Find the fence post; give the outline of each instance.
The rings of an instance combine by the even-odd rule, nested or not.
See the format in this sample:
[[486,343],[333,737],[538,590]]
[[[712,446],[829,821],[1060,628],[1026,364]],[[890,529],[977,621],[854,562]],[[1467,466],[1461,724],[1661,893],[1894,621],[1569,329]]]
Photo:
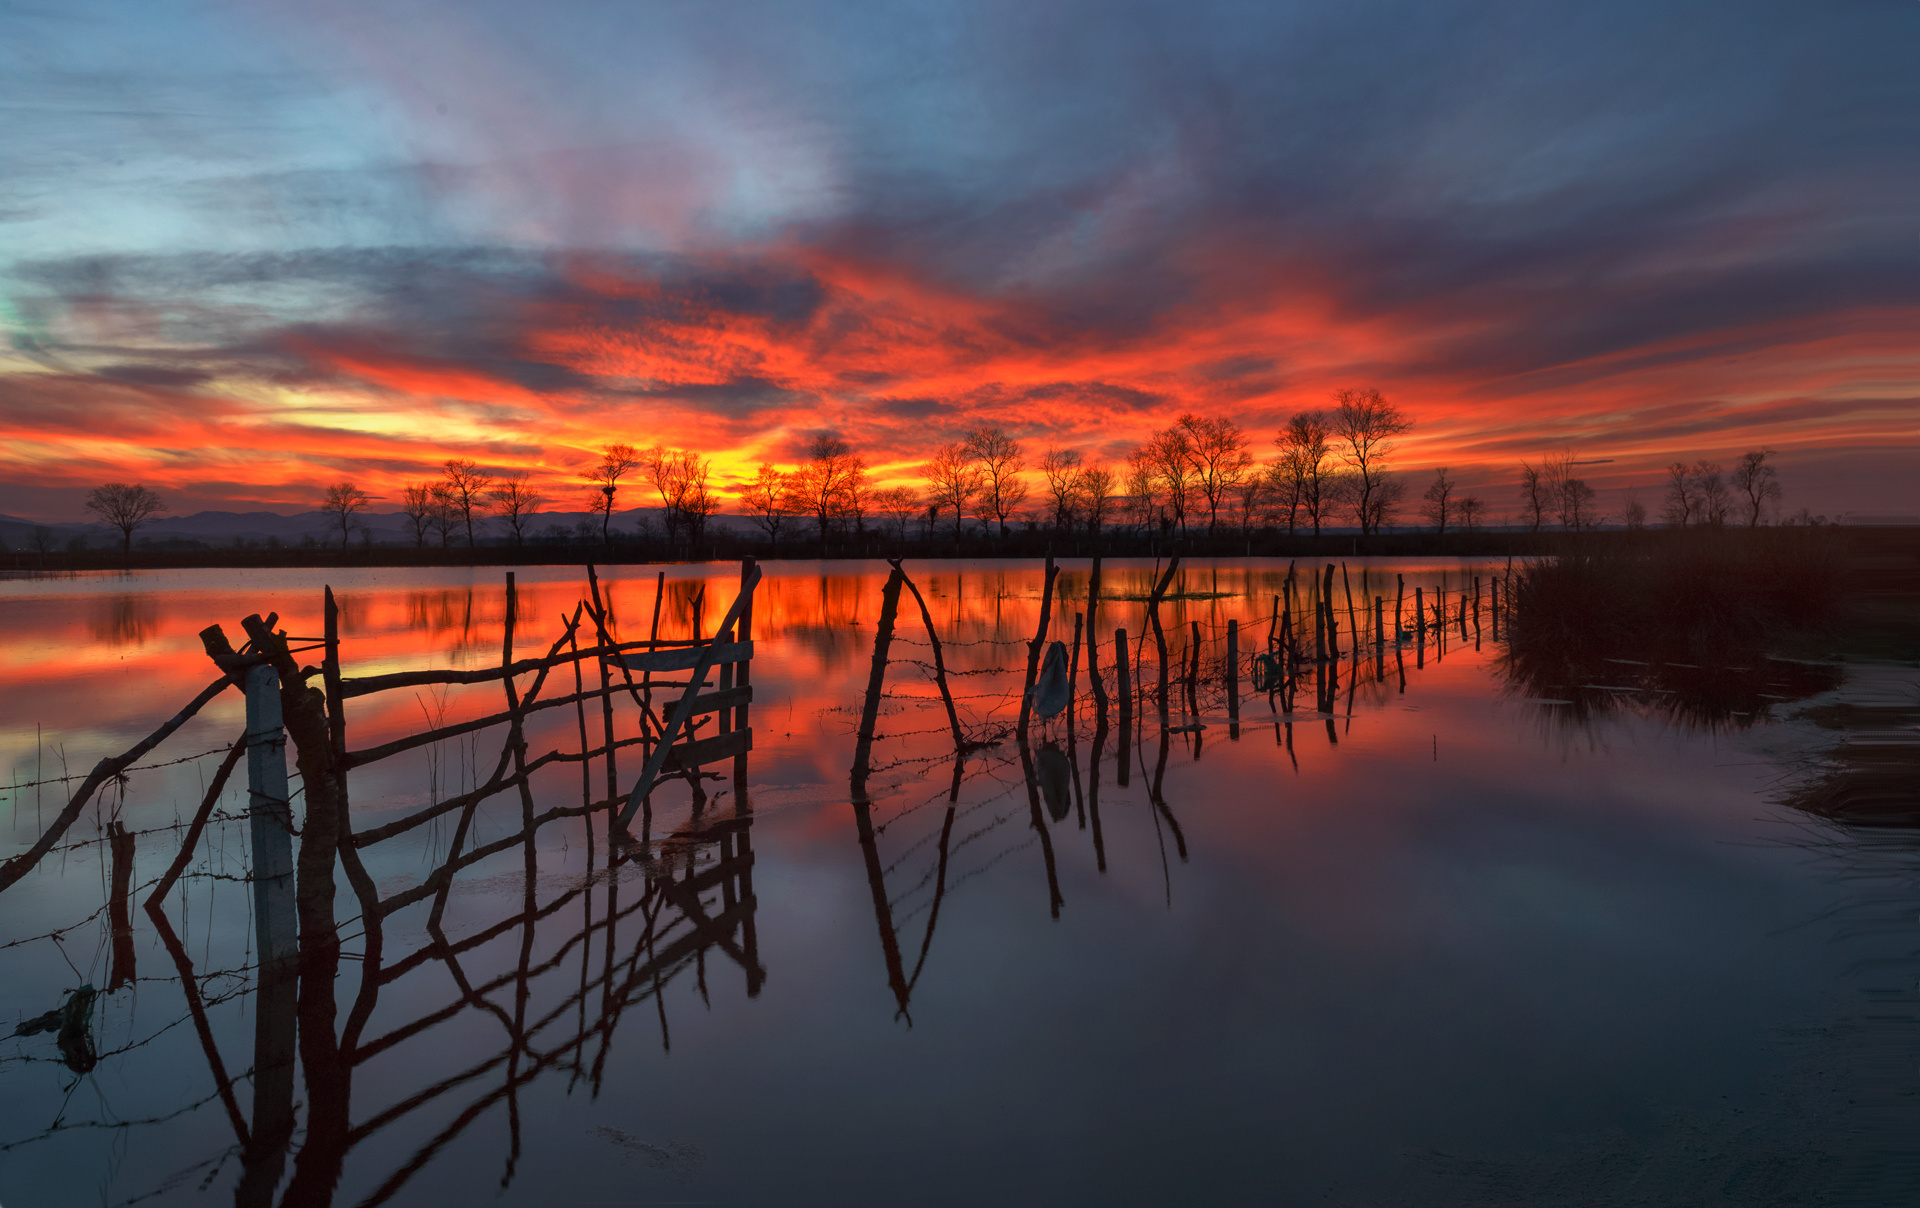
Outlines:
[[1128,784],[1133,702],[1133,690],[1128,658],[1128,636],[1125,628],[1116,628],[1114,636],[1116,684],[1116,697],[1119,713],[1118,774],[1119,782],[1123,787]]
[[1229,619],[1227,627],[1227,673],[1226,678],[1228,711],[1231,738],[1238,739],[1239,703],[1239,683],[1238,670],[1239,648],[1239,623],[1237,619]]
[[295,955],[297,936],[292,848],[292,832],[279,675],[272,666],[258,665],[249,670],[246,682],[246,719],[249,798],[257,948],[262,965]]
[[271,665],[256,665],[246,675],[246,729],[252,874],[258,962],[255,1009],[254,1096],[251,1129],[237,1200],[266,1203],[280,1177],[287,1139],[292,1134],[298,983],[298,924],[284,730],[279,675]]

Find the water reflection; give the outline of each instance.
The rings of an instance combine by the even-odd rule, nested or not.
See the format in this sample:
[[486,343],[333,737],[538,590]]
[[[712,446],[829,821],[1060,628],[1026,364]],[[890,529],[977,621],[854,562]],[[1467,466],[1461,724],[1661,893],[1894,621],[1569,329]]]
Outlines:
[[151,595],[142,593],[117,593],[96,601],[90,612],[88,629],[93,640],[110,648],[144,645],[154,637],[160,625],[160,609],[158,600]]
[[[1724,1045],[1736,1071],[1756,1060],[1734,1041],[1797,1018],[1780,1005],[1830,983],[1823,901],[1795,864],[1752,871],[1753,788],[1691,741],[1570,766],[1495,695],[1593,701],[1542,707],[1561,723],[1631,733],[1692,691],[1710,719],[1829,683],[1836,669],[1756,663],[1736,691],[1671,667],[1638,680],[1584,678],[1587,668],[1526,675],[1504,663],[1469,573],[1352,567],[1350,579],[1279,565],[1180,568],[1160,605],[1169,683],[1163,696],[1146,602],[1164,567],[1107,565],[1097,593],[1081,567],[1060,574],[1042,627],[1038,573],[927,566],[897,591],[889,648],[874,679],[886,568],[844,567],[770,575],[755,623],[753,772],[732,781],[673,780],[652,794],[633,845],[610,844],[605,812],[638,771],[556,762],[529,789],[540,825],[528,830],[516,790],[469,813],[459,800],[488,779],[491,745],[408,753],[397,771],[355,782],[356,833],[389,827],[398,810],[448,805],[445,815],[347,871],[336,898],[303,881],[294,893],[306,930],[289,963],[260,960],[243,809],[221,797],[201,859],[156,908],[124,909],[180,838],[175,801],[199,797],[201,764],[133,773],[126,802],[23,886],[1,957],[22,1031],[0,1069],[10,1101],[7,1161],[45,1187],[76,1187],[71,1156],[108,1153],[80,1124],[129,1120],[112,1199],[218,1182],[244,1203],[539,1202],[569,1178],[589,1197],[676,1198],[619,1165],[620,1153],[690,1153],[661,1129],[673,1118],[728,1160],[678,1199],[896,1203],[909,1174],[965,1161],[929,1202],[1016,1201],[1070,1164],[1091,1202],[1276,1201],[1299,1190],[1268,1175],[1278,1152],[1301,1188],[1355,1187],[1410,1152],[1496,1152],[1530,1123],[1478,1123],[1532,1112],[1609,1128]],[[439,665],[420,637],[455,638],[472,666],[500,657],[509,607],[498,586],[341,592],[346,672]],[[600,581],[610,630],[634,638],[712,633],[736,568],[647,568]],[[597,700],[553,708],[501,750],[504,763],[628,742],[637,703],[624,695],[611,740]],[[1068,641],[1075,693],[1061,716],[1017,725],[1030,642]],[[521,586],[517,642],[544,645],[582,587],[559,574]],[[419,729],[418,704],[352,713],[349,749],[370,750]],[[150,643],[137,673],[171,704],[208,673]],[[449,687],[441,719],[452,726],[505,708],[500,684]],[[1377,1202],[1465,1202],[1433,1184]],[[143,844],[137,861],[116,856],[114,823]],[[1053,1151],[1035,1157],[1030,1136],[1063,1120]],[[437,875],[450,856],[486,848],[458,877]],[[1633,773],[1632,793],[1594,790],[1617,768]],[[1278,678],[1253,682],[1253,657],[1278,656]],[[1227,674],[1227,622],[1238,621],[1240,665]],[[70,971],[45,934],[59,927],[76,959]],[[232,743],[227,713],[200,750]],[[97,934],[93,967],[72,937]],[[289,607],[290,631],[320,632]],[[1755,723],[1711,721],[1723,737]]]

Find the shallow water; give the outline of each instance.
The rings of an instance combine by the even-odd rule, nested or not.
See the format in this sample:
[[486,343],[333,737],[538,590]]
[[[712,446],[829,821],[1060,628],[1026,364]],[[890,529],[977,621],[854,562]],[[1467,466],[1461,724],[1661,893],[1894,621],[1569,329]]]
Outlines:
[[[132,982],[91,1002],[83,1060],[46,1030],[0,1042],[0,1202],[639,1203],[1902,1203],[1916,1193],[1913,858],[1901,841],[1840,831],[1776,803],[1818,735],[1785,700],[1730,725],[1685,725],[1657,708],[1571,709],[1502,679],[1490,615],[1340,662],[1332,690],[1282,716],[1242,678],[1238,727],[1217,680],[1172,701],[1166,738],[1152,712],[1097,733],[1090,699],[1037,730],[1027,753],[1009,735],[1043,582],[1038,568],[985,563],[909,563],[938,629],[968,735],[1003,738],[956,765],[918,611],[907,596],[896,628],[865,810],[850,804],[849,775],[887,567],[847,562],[769,564],[754,605],[753,748],[741,782],[722,764],[698,806],[680,781],[656,791],[643,847],[609,869],[605,813],[558,818],[384,921],[373,989],[360,902],[342,877],[333,908],[346,940],[328,1037],[357,1028],[340,1065],[291,1058],[292,989],[258,984],[242,767],[164,911],[171,934],[132,910]],[[132,744],[215,678],[197,631],[273,610],[291,635],[320,635],[322,581],[339,596],[345,675],[499,663],[507,601],[499,571],[173,572],[0,583],[0,748],[8,857],[28,848],[87,768]],[[112,978],[108,819],[134,833],[134,900],[166,867],[243,715],[229,690],[86,812],[56,851],[0,899],[0,1021],[29,1020]],[[1262,649],[1286,564],[1234,559],[1186,567],[1161,615],[1176,668],[1198,623],[1205,669],[1216,670],[1230,618]],[[351,824],[364,833],[486,780],[505,742],[500,725],[354,771]],[[356,697],[347,710],[350,749],[506,707],[499,683]],[[1343,645],[1371,595],[1460,590],[1499,567],[1361,559],[1333,595]],[[660,636],[709,636],[735,596],[737,566],[666,567]],[[575,567],[519,571],[516,655],[543,654],[586,589]],[[455,841],[452,814],[362,852],[382,897],[420,887]],[[1099,661],[1111,687],[1115,627],[1142,638],[1151,564],[1106,564]],[[658,568],[623,567],[602,577],[620,638],[648,635]],[[542,811],[608,795],[604,759],[536,772],[529,807]],[[600,741],[599,703],[541,713],[527,728],[529,756]],[[1086,562],[1065,562],[1050,636],[1069,640],[1086,605]],[[468,848],[516,833],[524,803],[509,791],[475,811]],[[621,794],[641,759],[616,753]]]

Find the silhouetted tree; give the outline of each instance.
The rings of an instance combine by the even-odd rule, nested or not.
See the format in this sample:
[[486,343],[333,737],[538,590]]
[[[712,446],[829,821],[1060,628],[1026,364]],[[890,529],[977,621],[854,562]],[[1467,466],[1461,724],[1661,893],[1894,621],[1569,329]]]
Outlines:
[[929,503],[938,510],[951,510],[954,515],[956,549],[964,527],[965,518],[983,488],[984,476],[971,451],[963,441],[941,446],[926,467],[925,477],[929,485]]
[[1663,507],[1663,517],[1671,527],[1686,527],[1694,521],[1699,510],[1700,504],[1691,469],[1686,463],[1677,461],[1667,466],[1667,487]]
[[908,528],[922,510],[918,495],[912,489],[902,486],[893,486],[875,492],[873,496],[873,508],[882,523],[895,540],[903,543],[908,540]]
[[1194,482],[1208,508],[1208,535],[1215,533],[1219,511],[1231,498],[1234,490],[1250,470],[1254,460],[1246,450],[1246,438],[1238,424],[1224,417],[1203,417],[1190,412],[1179,417],[1176,426],[1186,437],[1188,458],[1193,472]]
[[1052,523],[1055,530],[1066,531],[1072,526],[1081,491],[1082,454],[1078,450],[1050,448],[1044,452],[1039,465],[1052,505]]
[[1111,468],[1094,462],[1084,467],[1079,477],[1078,502],[1085,515],[1088,535],[1097,537],[1112,510],[1115,475]]
[[164,512],[165,508],[157,494],[140,484],[108,483],[92,489],[83,506],[105,523],[120,530],[123,535],[123,552],[130,552],[132,535],[136,530]]
[[1145,447],[1153,483],[1153,490],[1163,517],[1163,529],[1168,519],[1184,533],[1196,480],[1191,441],[1186,431],[1176,424],[1150,438]]
[[1703,459],[1695,463],[1690,472],[1700,506],[1700,514],[1703,522],[1716,528],[1724,526],[1732,509],[1732,496],[1718,464]]
[[451,486],[444,482],[436,482],[429,486],[430,505],[429,522],[433,530],[438,536],[442,549],[450,548],[452,535],[460,528],[462,513]]
[[427,535],[432,529],[436,510],[436,502],[431,483],[408,484],[403,491],[402,512],[408,517],[412,525],[417,548],[424,548]]
[[1735,466],[1733,473],[1733,487],[1744,496],[1743,507],[1746,513],[1747,527],[1756,527],[1768,510],[1777,506],[1783,495],[1775,467],[1766,463],[1774,452],[1771,448],[1746,452]]
[[474,461],[467,459],[449,459],[443,466],[443,483],[447,500],[456,509],[465,529],[469,547],[473,548],[476,544],[473,526],[473,514],[476,509],[484,507],[486,497],[491,484],[491,475],[481,469]]
[[368,495],[353,483],[344,481],[326,487],[321,510],[332,517],[342,532],[342,548],[346,549],[351,537],[353,517],[366,509],[369,501]]
[[1351,474],[1350,501],[1363,533],[1372,534],[1389,521],[1401,490],[1386,472],[1394,449],[1393,439],[1412,429],[1412,421],[1376,389],[1344,389],[1336,393],[1331,425],[1334,437],[1345,445],[1338,451]]
[[1242,537],[1249,537],[1271,494],[1271,480],[1266,467],[1255,470],[1250,467],[1231,488],[1231,496]]
[[1647,509],[1637,496],[1629,491],[1623,511],[1623,523],[1628,531],[1640,531],[1645,529],[1647,521]]
[[1529,522],[1530,531],[1539,532],[1551,505],[1551,488],[1542,469],[1526,462],[1522,462],[1519,488],[1522,506],[1522,515]]
[[1476,496],[1468,495],[1461,498],[1456,505],[1460,528],[1467,533],[1477,532],[1482,526],[1485,507],[1484,502]]
[[1029,487],[1021,476],[1026,464],[1021,444],[1000,427],[984,427],[970,432],[965,439],[966,449],[979,465],[981,472],[981,487],[978,504],[982,520],[997,523],[999,537],[1005,537],[1007,530],[1007,520],[1020,506],[1029,494]]
[[790,489],[803,510],[814,515],[818,523],[823,553],[834,518],[847,514],[849,491],[855,489],[855,479],[864,484],[866,469],[864,461],[853,452],[849,443],[834,432],[822,432],[810,437],[805,448],[804,462],[790,480]]
[[1437,535],[1444,535],[1454,512],[1453,493],[1456,485],[1447,475],[1447,467],[1438,467],[1435,472],[1435,479],[1423,493],[1420,513],[1433,526]]
[[781,529],[796,509],[788,484],[788,476],[770,464],[762,463],[755,479],[747,485],[742,494],[744,504],[753,517],[754,523],[764,531],[776,552]]
[[600,462],[582,474],[591,489],[590,510],[601,517],[601,532],[603,544],[610,548],[610,519],[615,507],[615,501],[620,480],[641,464],[639,455],[630,444],[615,443],[604,446]]
[[521,471],[504,475],[489,489],[490,509],[506,521],[516,547],[524,546],[526,526],[548,501],[546,497],[536,492],[530,485],[528,472]]
[[1153,454],[1148,446],[1140,446],[1129,455],[1125,477],[1126,510],[1131,519],[1143,532],[1151,527],[1159,511],[1158,484],[1154,471]]
[[1279,480],[1277,488],[1285,502],[1289,535],[1295,531],[1297,509],[1304,508],[1317,537],[1330,509],[1326,465],[1331,452],[1331,428],[1325,412],[1308,410],[1294,414],[1274,442],[1283,450],[1277,468]]

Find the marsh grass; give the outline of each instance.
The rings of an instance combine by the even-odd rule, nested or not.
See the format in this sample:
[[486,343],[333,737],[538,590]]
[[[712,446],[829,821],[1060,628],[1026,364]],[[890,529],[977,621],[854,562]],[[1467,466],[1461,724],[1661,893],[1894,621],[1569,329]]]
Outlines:
[[1535,696],[1569,700],[1569,721],[1627,708],[1658,714],[1687,728],[1740,727],[1770,718],[1778,705],[1828,690],[1841,680],[1840,669],[1830,664],[1772,657],[1787,642],[1834,629],[1843,619],[1844,552],[1829,535],[1809,530],[1698,530],[1647,534],[1643,541],[1578,544],[1517,571],[1512,583],[1507,622],[1506,670],[1516,686]]

